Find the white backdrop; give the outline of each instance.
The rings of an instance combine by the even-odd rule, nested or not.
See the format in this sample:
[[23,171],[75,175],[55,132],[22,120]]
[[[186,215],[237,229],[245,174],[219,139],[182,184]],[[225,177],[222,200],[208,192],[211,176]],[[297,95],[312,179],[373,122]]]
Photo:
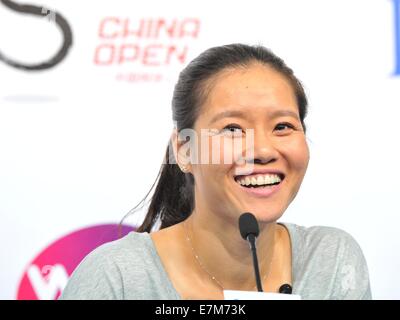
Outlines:
[[[311,156],[309,169],[298,197],[288,209],[282,220],[304,225],[327,225],[341,228],[352,234],[363,248],[369,268],[374,299],[400,299],[400,238],[397,227],[400,211],[399,197],[400,161],[398,124],[400,117],[400,75],[395,74],[396,52],[395,17],[400,18],[400,12],[395,12],[395,0],[317,0],[209,1],[128,1],[118,0],[76,1],[46,0],[45,6],[60,12],[68,21],[73,31],[73,45],[64,60],[54,68],[38,72],[21,71],[0,62],[0,299],[14,299],[22,276],[28,263],[50,243],[64,235],[86,226],[105,223],[118,223],[122,216],[141,200],[152,184],[160,166],[172,125],[170,107],[173,87],[180,71],[190,60],[209,47],[236,42],[265,45],[282,57],[304,83],[310,99],[309,115],[306,120]],[[56,52],[62,40],[60,30],[48,19],[18,14],[0,5],[0,51],[16,60],[33,63],[48,59]],[[171,25],[193,19],[199,23],[180,38],[178,31],[172,37],[163,31],[157,36],[150,30],[160,19]],[[130,31],[137,29],[140,21],[150,27],[148,33],[123,36],[123,20],[128,19]],[[128,50],[130,61],[119,61],[117,53],[124,46],[135,46],[137,55]],[[173,54],[168,63],[165,52],[170,45],[187,54],[181,61]],[[100,25],[109,17],[120,23],[109,23],[103,31],[109,38],[99,37]],[[115,60],[108,60],[110,52],[103,48],[114,48]],[[131,217],[127,222],[136,223]]]

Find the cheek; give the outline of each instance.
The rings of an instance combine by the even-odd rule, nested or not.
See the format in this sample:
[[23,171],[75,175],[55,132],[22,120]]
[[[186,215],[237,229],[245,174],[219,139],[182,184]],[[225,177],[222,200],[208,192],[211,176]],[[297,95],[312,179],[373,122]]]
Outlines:
[[[221,144],[219,148],[219,153],[220,157],[223,161],[222,160],[221,164],[228,165],[233,165],[231,164],[237,163],[242,159],[243,149],[243,142],[242,138],[236,138],[224,137],[219,140],[221,140]],[[214,152],[218,152],[216,147],[213,151]]]
[[199,151],[199,164],[193,167],[196,182],[198,186],[203,192],[207,193],[211,192],[215,194],[221,192],[214,189],[225,190],[225,188],[221,188],[221,184],[225,184],[227,180],[227,176],[232,168],[236,154],[240,155],[242,151],[241,147],[236,147],[237,143],[233,143],[233,139],[219,136],[215,137],[206,137],[201,141]]
[[241,155],[243,150],[242,139],[228,137],[219,135],[207,137],[203,137],[200,140],[199,156],[200,164],[207,164],[220,165],[225,167],[225,169],[229,170],[232,164],[237,162]]
[[204,179],[213,180],[217,177],[225,173],[230,168],[229,164],[232,163],[233,149],[229,143],[223,137],[219,136],[211,136],[201,137],[198,150],[199,158],[198,156],[200,166],[199,170],[202,174]]
[[300,139],[296,139],[284,145],[282,149],[282,154],[284,154],[290,168],[290,169],[294,171],[301,176],[304,176],[308,166],[310,154],[309,156],[309,149],[305,138]]

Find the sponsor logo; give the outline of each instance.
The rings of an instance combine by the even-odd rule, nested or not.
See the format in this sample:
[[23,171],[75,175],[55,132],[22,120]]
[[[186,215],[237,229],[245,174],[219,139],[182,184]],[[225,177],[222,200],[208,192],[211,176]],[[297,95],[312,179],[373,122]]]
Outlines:
[[29,264],[24,273],[18,288],[17,297],[18,300],[53,300],[58,298],[67,283],[69,277],[78,265],[89,253],[102,244],[118,239],[119,235],[123,236],[133,230],[133,228],[125,225],[120,228],[115,224],[88,227],[71,233],[59,239],[50,245],[45,249]]
[[[49,69],[54,67],[62,61],[67,55],[72,44],[72,33],[71,28],[67,20],[58,12],[44,7],[40,7],[28,4],[21,4],[8,0],[0,0],[0,3],[9,9],[20,14],[27,15],[31,15],[46,19],[54,26],[58,26],[62,32],[63,38],[62,45],[56,54],[45,61],[39,63],[31,64],[16,61],[12,58],[7,56],[0,50],[0,61],[1,61],[10,66],[17,69],[27,71],[35,71]],[[23,39],[17,39],[14,41],[23,41]]]
[[394,29],[395,41],[394,45],[395,51],[395,66],[394,73],[392,73],[396,76],[400,76],[400,0],[392,0],[393,2],[394,18]]
[[200,20],[196,18],[150,18],[134,19],[114,16],[104,18],[100,21],[98,29],[98,36],[99,42],[95,49],[93,61],[95,65],[104,68],[114,67],[116,71],[115,76],[117,81],[130,82],[157,82],[163,80],[164,75],[167,71],[167,67],[176,65],[180,66],[186,63],[189,57],[189,49],[192,43],[198,39],[201,25]]

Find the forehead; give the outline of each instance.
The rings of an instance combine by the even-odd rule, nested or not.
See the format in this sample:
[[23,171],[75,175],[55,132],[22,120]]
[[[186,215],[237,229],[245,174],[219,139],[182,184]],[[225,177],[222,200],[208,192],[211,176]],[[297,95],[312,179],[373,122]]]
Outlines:
[[239,109],[251,111],[271,112],[283,108],[292,110],[298,112],[297,104],[295,94],[292,86],[286,77],[271,67],[259,64],[252,64],[251,66],[224,70],[210,80],[208,94],[202,107],[202,112],[203,116],[207,117],[219,112],[234,109]]

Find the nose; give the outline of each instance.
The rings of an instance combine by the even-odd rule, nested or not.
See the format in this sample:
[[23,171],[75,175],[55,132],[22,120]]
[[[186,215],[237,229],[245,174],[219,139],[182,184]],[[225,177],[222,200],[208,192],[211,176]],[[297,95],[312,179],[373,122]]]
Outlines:
[[263,130],[259,131],[253,130],[252,137],[246,133],[246,145],[245,156],[244,156],[246,163],[263,164],[267,164],[271,162],[275,162],[279,157],[279,153],[274,142]]

